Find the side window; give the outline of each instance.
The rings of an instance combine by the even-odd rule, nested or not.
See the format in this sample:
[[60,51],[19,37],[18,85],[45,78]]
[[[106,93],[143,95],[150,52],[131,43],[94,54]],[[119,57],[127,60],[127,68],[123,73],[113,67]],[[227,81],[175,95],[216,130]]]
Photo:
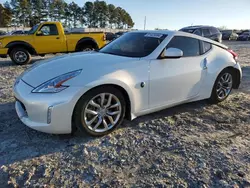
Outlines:
[[202,29],[203,33],[203,36],[209,36],[210,34],[210,33],[209,29]]
[[195,34],[201,36],[202,36],[202,34],[200,30],[201,29],[196,29],[193,34]]
[[197,56],[200,55],[200,49],[199,40],[194,38],[178,36],[175,36],[169,43],[166,48],[177,48],[183,51],[183,57]]
[[218,29],[213,27],[212,26],[210,30],[212,34],[214,34],[219,33]]
[[58,31],[56,25],[54,24],[46,24],[48,25],[43,25],[40,29],[39,31],[41,31],[43,36],[58,35]]
[[201,54],[204,54],[209,51],[212,47],[212,45],[211,44],[207,42],[201,41],[203,49],[202,51],[204,52]]

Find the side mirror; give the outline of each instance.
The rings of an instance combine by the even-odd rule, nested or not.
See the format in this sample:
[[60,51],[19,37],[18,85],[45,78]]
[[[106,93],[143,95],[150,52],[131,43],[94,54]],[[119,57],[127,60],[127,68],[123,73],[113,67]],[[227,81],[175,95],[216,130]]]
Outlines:
[[43,36],[43,32],[41,31],[37,31],[36,35],[39,36]]
[[183,51],[177,48],[169,48],[165,50],[164,50],[162,54],[162,58],[179,58],[183,56]]

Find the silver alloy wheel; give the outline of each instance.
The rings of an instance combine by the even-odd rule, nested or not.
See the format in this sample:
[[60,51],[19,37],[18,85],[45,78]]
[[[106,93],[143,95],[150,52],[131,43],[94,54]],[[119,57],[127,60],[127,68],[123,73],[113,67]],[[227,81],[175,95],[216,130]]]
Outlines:
[[231,74],[229,73],[224,73],[220,78],[217,85],[216,92],[219,99],[222,100],[226,98],[230,93],[232,89],[233,79]]
[[20,63],[25,63],[23,62],[27,61],[28,56],[27,55],[25,52],[21,51],[17,51],[14,55],[15,60]]
[[92,131],[100,133],[105,132],[111,129],[116,125],[120,118],[121,117],[122,109],[120,101],[116,96],[110,93],[101,93],[92,98],[88,103],[83,111],[82,119],[89,129]]

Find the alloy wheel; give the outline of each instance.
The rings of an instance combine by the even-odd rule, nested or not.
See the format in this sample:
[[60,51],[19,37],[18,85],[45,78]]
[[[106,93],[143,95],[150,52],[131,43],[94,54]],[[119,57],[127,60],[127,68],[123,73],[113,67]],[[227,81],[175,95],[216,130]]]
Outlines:
[[85,108],[82,112],[82,119],[81,119],[87,126],[89,130],[99,133],[102,133],[107,131],[111,129],[116,125],[119,120],[121,116],[122,110],[121,103],[118,98],[114,95],[110,93],[101,93],[92,98],[88,103]]
[[222,100],[226,98],[230,93],[232,89],[233,81],[232,75],[229,73],[224,73],[220,78],[217,85],[216,92],[219,99]]

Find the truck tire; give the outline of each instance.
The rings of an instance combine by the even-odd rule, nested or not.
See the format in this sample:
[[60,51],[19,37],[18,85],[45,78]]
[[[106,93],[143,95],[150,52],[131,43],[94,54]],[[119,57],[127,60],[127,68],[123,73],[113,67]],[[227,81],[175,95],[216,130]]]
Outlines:
[[12,49],[10,53],[10,57],[13,62],[18,65],[24,65],[30,63],[31,60],[31,56],[29,52],[24,48],[16,48]]
[[79,52],[86,51],[92,51],[96,49],[91,45],[81,45],[78,49],[77,51]]

